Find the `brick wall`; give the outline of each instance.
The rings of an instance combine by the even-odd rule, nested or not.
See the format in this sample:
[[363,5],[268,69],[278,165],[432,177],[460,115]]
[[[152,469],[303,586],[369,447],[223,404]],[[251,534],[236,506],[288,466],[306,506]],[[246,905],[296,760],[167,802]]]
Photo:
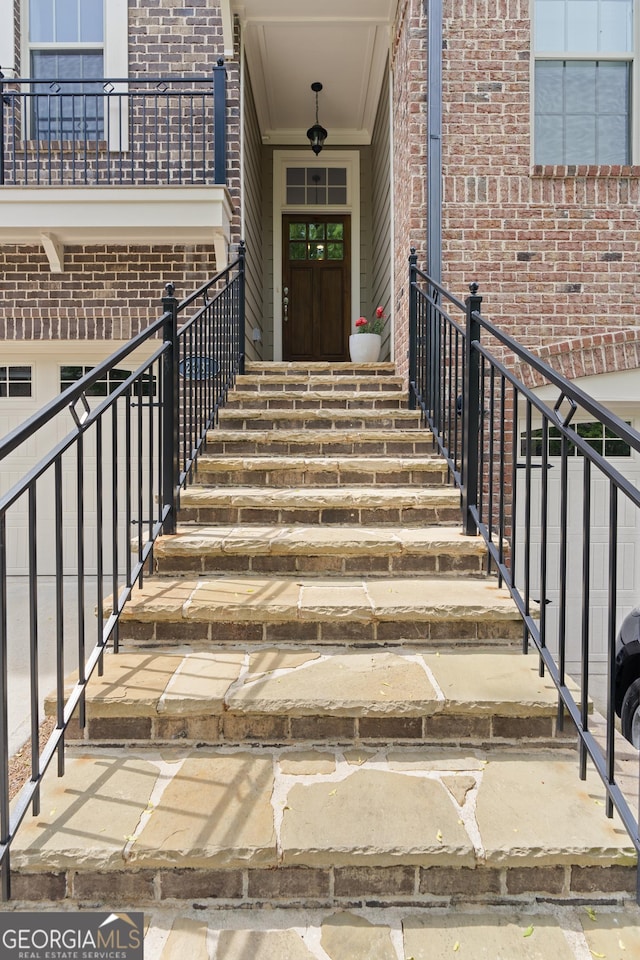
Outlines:
[[210,71],[223,53],[222,25],[218,5],[207,0],[190,0],[183,4],[173,4],[163,0],[129,0],[129,55],[130,71],[133,76],[193,73],[201,74]]
[[[218,5],[207,0],[191,0],[187,4],[177,6],[164,0],[129,0],[129,54],[130,72],[131,76],[160,75],[212,75],[213,68],[224,52],[222,22]],[[239,33],[237,27],[234,59],[226,62],[227,84],[227,143],[228,149],[227,182],[235,202],[239,196],[240,184],[240,130]]]
[[531,32],[528,0],[503,0],[488,5],[484,0],[450,0],[445,4],[444,97],[444,280],[460,295],[474,279],[480,283],[488,315],[530,347],[636,324],[639,318],[633,295],[640,240],[637,224],[640,168],[532,167],[530,106]]
[[[52,274],[41,246],[1,245],[0,250],[0,273],[3,277],[3,296],[0,302],[0,339],[128,339],[157,315],[164,285],[169,280],[175,283],[178,296],[184,296],[215,273],[215,258],[212,246],[66,246],[64,274]],[[131,76],[209,74],[223,53],[222,27],[218,8],[204,0],[196,0],[179,7],[156,0],[129,0],[129,59]],[[240,182],[240,102],[238,57],[227,63],[227,183],[235,211],[239,210]],[[231,233],[232,245],[239,240],[239,219],[236,214]]]
[[424,266],[427,206],[426,187],[426,75],[427,41],[426,18],[422,0],[405,0],[399,5],[392,52],[393,100],[394,127],[393,132],[394,173],[394,272],[395,278],[394,329],[394,355],[399,375],[406,375],[408,342],[408,260],[410,248],[414,246],[418,250],[420,264]]
[[[529,0],[445,0],[443,50],[443,280],[454,293],[464,298],[470,281],[479,281],[485,314],[530,347],[590,337],[640,324],[635,288],[640,242],[637,211],[640,204],[640,167],[533,167],[531,151],[531,25]],[[418,249],[420,266],[424,266],[426,157],[425,43],[422,0],[405,0],[400,9],[394,50],[396,250],[396,319],[405,317],[407,249],[411,241]],[[396,358],[404,373],[406,347],[403,323],[396,335]]]
[[1,246],[0,251],[0,274],[3,278],[3,296],[0,302],[0,339],[118,339],[127,340],[159,316],[165,282],[174,282],[178,298],[186,296],[215,273],[214,249],[204,246],[145,247],[141,246],[67,246],[64,274],[52,274],[43,249],[32,246]]

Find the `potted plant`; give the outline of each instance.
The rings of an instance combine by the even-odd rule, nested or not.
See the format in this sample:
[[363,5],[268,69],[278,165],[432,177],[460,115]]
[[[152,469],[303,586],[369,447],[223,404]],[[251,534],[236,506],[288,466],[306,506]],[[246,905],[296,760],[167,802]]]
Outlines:
[[378,362],[381,345],[381,335],[387,318],[382,307],[377,306],[374,317],[370,321],[362,316],[355,322],[356,332],[349,337],[349,348],[351,361],[357,363]]

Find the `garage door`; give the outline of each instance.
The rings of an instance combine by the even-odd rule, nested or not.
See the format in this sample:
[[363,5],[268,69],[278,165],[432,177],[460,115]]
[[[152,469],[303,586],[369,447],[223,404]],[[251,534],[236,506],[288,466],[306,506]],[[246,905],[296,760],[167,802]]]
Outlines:
[[[92,357],[92,363],[70,364],[68,356],[38,357],[27,363],[22,357],[6,366],[8,385],[4,396],[0,396],[0,436],[10,432],[60,392],[61,388],[76,379],[102,359],[98,356]],[[115,448],[119,490],[124,489],[126,467],[123,454],[125,445],[125,419],[124,402],[119,402],[114,436],[111,416],[104,418],[102,442],[98,447],[95,430],[87,431],[83,456],[85,573],[94,575],[98,569],[97,504],[98,483],[102,483],[104,504],[111,505],[113,452]],[[66,411],[30,438],[5,461],[0,476],[0,494],[4,494],[23,478],[47,453],[75,427],[70,413]],[[62,457],[63,523],[62,528],[63,568],[66,575],[77,571],[78,542],[78,468],[75,447]],[[55,571],[56,523],[53,471],[37,484],[38,574],[51,576]],[[28,574],[28,499],[24,496],[7,512],[7,563],[9,576]],[[105,507],[104,525],[106,529],[102,557],[104,573],[112,569],[114,546],[111,534],[113,514]],[[122,369],[110,380],[96,385],[90,405],[96,406],[112,387],[126,376],[129,371]],[[126,552],[130,549],[130,533],[120,523],[117,540],[118,568],[124,569]],[[11,387],[8,377],[17,370],[30,372],[30,391],[24,385]],[[131,423],[132,438],[136,441],[137,417],[134,413]],[[134,477],[134,486],[147,489],[147,473],[140,484]],[[135,517],[138,512],[134,503],[132,511]],[[116,509],[124,511],[121,502]]]
[[[609,538],[609,483],[593,469],[591,489],[591,572],[590,585],[591,629],[590,660],[595,672],[603,673],[607,662]],[[567,666],[570,673],[575,673],[581,659],[582,548],[583,500],[583,459],[573,447],[568,458],[568,535],[566,647]],[[559,621],[561,509],[560,486],[560,436],[550,431],[548,450],[549,460],[548,481],[547,620],[547,644],[556,654]],[[617,617],[619,623],[627,612],[640,603],[640,558],[638,554],[640,527],[640,513],[619,496]],[[640,487],[640,463],[636,454],[618,438],[595,422],[576,425],[578,432],[603,454],[620,473],[636,485]],[[538,598],[540,585],[541,530],[539,522],[542,490],[540,457],[533,457],[531,479],[532,501],[532,535],[531,566],[532,598]],[[517,499],[518,509],[517,542],[522,545],[524,536],[524,500],[525,470],[522,461],[519,465]],[[523,558],[521,548],[516,565],[519,584],[523,584]],[[542,442],[541,431],[533,430],[533,438],[538,444]]]

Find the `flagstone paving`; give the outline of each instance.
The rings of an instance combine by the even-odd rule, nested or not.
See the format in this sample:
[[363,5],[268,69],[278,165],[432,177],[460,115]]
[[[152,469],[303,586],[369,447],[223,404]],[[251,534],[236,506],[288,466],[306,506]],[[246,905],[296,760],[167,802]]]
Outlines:
[[[497,906],[490,913],[458,907],[452,915],[434,908],[425,913],[373,909],[321,912],[273,911],[262,917],[260,925],[234,914],[220,913],[203,921],[202,917],[191,920],[194,948],[196,932],[203,946],[207,940],[212,952],[203,955],[212,960],[333,960],[448,960],[453,957],[469,960],[595,960],[628,960],[640,955],[640,908],[631,905],[622,911],[599,905],[577,908],[564,907],[546,908],[542,905],[536,908],[518,909]],[[146,940],[147,948],[171,944],[166,935],[173,925],[183,931],[186,918],[168,913],[154,915]],[[163,960],[178,960],[166,947],[157,955]]]
[[408,619],[494,621],[520,622],[517,612],[506,590],[492,580],[469,580],[462,586],[459,579],[399,578],[296,578],[245,576],[227,576],[202,579],[160,578],[145,580],[143,588],[134,590],[131,600],[123,612],[123,622],[131,620],[153,622],[160,620],[224,620],[230,617],[245,621],[271,619],[334,619],[344,617],[363,620],[378,619]]
[[[451,711],[457,715],[518,717],[556,716],[557,694],[549,677],[539,677],[537,657],[486,649],[481,652],[402,650],[330,650],[308,646],[300,649],[247,647],[241,650],[191,651],[182,654],[126,653],[105,656],[104,676],[94,675],[88,687],[86,705],[88,718],[127,717],[158,717],[172,715],[219,715],[226,712],[264,714],[358,716],[382,714],[420,716]],[[47,713],[55,714],[55,701],[47,700]]]
[[349,764],[340,749],[304,753],[299,767],[294,749],[172,749],[160,753],[105,749],[93,757],[74,751],[62,781],[50,774],[43,784],[41,814],[27,821],[14,846],[14,867],[33,874],[53,866],[76,871],[100,868],[226,868],[299,866],[337,869],[342,866],[479,868],[560,865],[631,865],[634,851],[620,821],[603,817],[603,792],[594,773],[575,791],[575,756],[539,753],[523,756],[508,750],[456,752],[443,754],[443,768],[426,747],[397,755],[382,748]]
[[[188,905],[174,904],[145,907],[145,957],[153,960],[328,960],[447,960],[451,957],[475,960],[632,960],[640,955],[640,908],[630,904],[623,909],[600,903],[576,906],[540,905],[479,907],[458,905],[453,913],[433,906],[427,912],[409,908],[307,909],[275,909],[264,911],[205,909],[205,902]],[[6,905],[7,910],[22,910],[26,905],[18,901]],[[77,905],[61,905],[52,909],[78,911]],[[123,912],[140,910],[139,905],[122,905]],[[93,903],[79,909],[97,909]],[[43,915],[53,907],[42,905]]]

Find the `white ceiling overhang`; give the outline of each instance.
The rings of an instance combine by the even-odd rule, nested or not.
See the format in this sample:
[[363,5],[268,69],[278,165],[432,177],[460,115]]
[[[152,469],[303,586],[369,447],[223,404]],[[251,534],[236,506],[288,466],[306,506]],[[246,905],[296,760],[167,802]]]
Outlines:
[[319,81],[324,85],[319,98],[319,121],[328,131],[327,146],[367,144],[371,141],[390,41],[390,30],[398,0],[324,0],[320,3],[303,0],[227,0],[243,25],[244,46],[263,142],[284,145],[307,144],[306,131],[315,121],[315,100],[310,84]]
[[214,244],[218,269],[225,267],[233,212],[228,190],[223,186],[188,186],[136,187],[119,186],[115,187],[26,187],[4,187],[0,200],[0,243],[23,244],[42,244],[53,272],[64,272],[64,245],[116,243],[165,244]]

